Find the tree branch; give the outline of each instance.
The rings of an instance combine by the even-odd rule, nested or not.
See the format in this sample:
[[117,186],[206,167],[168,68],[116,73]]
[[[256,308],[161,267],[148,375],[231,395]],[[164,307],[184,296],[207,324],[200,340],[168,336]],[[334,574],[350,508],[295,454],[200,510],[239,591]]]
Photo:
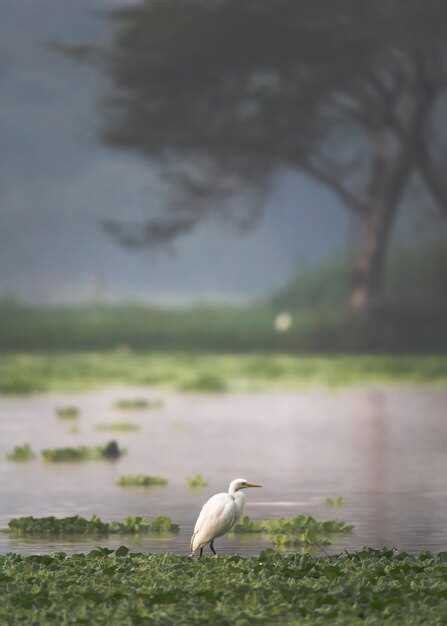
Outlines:
[[341,199],[349,209],[358,214],[364,213],[369,210],[369,206],[367,202],[355,194],[346,186],[343,183],[337,175],[330,173],[329,169],[323,169],[307,160],[302,165],[303,170],[321,183],[333,190]]

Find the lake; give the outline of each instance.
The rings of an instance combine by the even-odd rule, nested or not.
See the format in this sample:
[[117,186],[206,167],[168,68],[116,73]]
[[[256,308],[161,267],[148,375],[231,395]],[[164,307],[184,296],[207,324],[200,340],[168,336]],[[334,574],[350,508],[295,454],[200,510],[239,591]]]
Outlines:
[[[122,519],[130,515],[167,515],[182,528],[179,534],[173,538],[131,537],[60,539],[16,539],[0,533],[0,552],[42,553],[58,550],[73,552],[90,550],[97,545],[113,547],[124,544],[137,551],[188,553],[191,532],[202,503],[212,494],[226,489],[230,480],[238,476],[263,485],[262,489],[247,490],[247,514],[255,518],[274,518],[307,513],[319,519],[338,518],[355,525],[354,534],[342,538],[328,551],[387,546],[409,551],[447,550],[447,391],[426,387],[377,386],[348,388],[334,392],[319,389],[290,393],[196,395],[161,393],[147,389],[117,388],[77,394],[50,394],[21,397],[0,397],[0,527],[4,528],[12,517],[27,515],[41,516],[98,515],[106,521]],[[4,455],[16,445],[28,442],[36,452],[47,447],[102,444],[115,438],[129,452],[119,460],[66,464],[47,464],[39,457],[28,463],[7,462]],[[230,536],[216,540],[216,549],[227,553],[256,554],[270,544],[260,538]],[[134,473],[163,475],[169,480],[169,486],[149,489],[117,487],[114,482],[120,475]],[[118,399],[139,397],[163,399],[163,407],[149,410],[118,411],[113,405]],[[138,432],[106,433],[95,430],[97,423],[128,420],[141,426]],[[76,422],[56,418],[55,407],[76,404],[82,413]],[[200,472],[208,481],[207,488],[191,492],[185,478]],[[346,505],[338,510],[326,506],[326,497],[343,496]],[[69,432],[74,423],[78,424],[79,433]]]

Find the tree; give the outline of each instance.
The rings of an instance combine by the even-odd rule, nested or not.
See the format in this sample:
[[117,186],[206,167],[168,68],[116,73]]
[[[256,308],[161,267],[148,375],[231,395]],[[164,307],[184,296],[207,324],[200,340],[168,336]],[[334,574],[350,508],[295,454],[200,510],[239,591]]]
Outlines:
[[443,0],[389,0],[383,3],[366,0],[164,0],[159,2],[146,1],[143,5],[113,13],[118,24],[107,64],[114,89],[106,110],[104,141],[116,147],[136,150],[159,165],[176,192],[160,219],[148,221],[136,234],[124,224],[108,224],[108,229],[123,240],[140,245],[168,241],[190,230],[213,213],[223,215],[243,228],[250,228],[262,214],[263,198],[273,174],[283,167],[304,173],[332,190],[358,219],[358,241],[353,259],[351,305],[356,310],[368,310],[380,297],[387,248],[397,212],[408,204],[408,190],[415,184],[423,185],[440,211],[447,215],[447,190],[442,171],[445,149],[440,122],[447,83],[447,7]]

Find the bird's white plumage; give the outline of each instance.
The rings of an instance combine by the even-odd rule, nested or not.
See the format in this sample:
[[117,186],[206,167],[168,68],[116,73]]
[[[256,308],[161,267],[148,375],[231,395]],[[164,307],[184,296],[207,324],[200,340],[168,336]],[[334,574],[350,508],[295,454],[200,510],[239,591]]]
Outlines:
[[236,479],[230,483],[229,490],[227,493],[219,493],[211,497],[203,506],[196,522],[191,540],[191,547],[192,553],[210,543],[213,550],[212,541],[216,538],[221,536],[230,530],[243,514],[245,501],[245,496],[240,490],[247,487],[252,487],[259,486],[247,482],[245,479]]
[[239,491],[234,494],[235,505],[236,507],[236,515],[235,524],[242,516],[244,511],[245,503],[245,496],[243,492]]
[[234,496],[227,493],[218,493],[210,498],[204,505],[201,510],[195,526],[191,542],[191,547],[193,552],[208,543],[215,538],[225,534],[232,527],[236,520],[237,511]]

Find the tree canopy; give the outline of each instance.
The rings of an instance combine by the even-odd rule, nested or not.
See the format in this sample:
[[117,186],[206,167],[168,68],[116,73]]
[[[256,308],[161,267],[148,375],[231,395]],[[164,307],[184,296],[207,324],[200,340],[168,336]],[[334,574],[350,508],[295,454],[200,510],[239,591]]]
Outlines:
[[[353,276],[362,289],[379,291],[386,248],[394,217],[409,186],[415,179],[423,183],[439,210],[447,215],[447,187],[442,173],[446,147],[442,124],[447,78],[447,5],[441,0],[389,0],[383,3],[360,0],[217,0],[147,0],[141,5],[114,13],[116,32],[107,62],[114,88],[108,102],[103,138],[109,145],[135,150],[162,165],[162,172],[177,191],[160,220],[149,220],[135,239],[135,243],[166,241],[195,227],[201,220],[218,211],[246,228],[262,213],[262,197],[274,172],[283,167],[297,170],[328,186],[365,225],[359,239],[359,257]],[[109,228],[132,243],[132,234],[114,223]],[[244,194],[244,201],[230,201],[238,194]]]

